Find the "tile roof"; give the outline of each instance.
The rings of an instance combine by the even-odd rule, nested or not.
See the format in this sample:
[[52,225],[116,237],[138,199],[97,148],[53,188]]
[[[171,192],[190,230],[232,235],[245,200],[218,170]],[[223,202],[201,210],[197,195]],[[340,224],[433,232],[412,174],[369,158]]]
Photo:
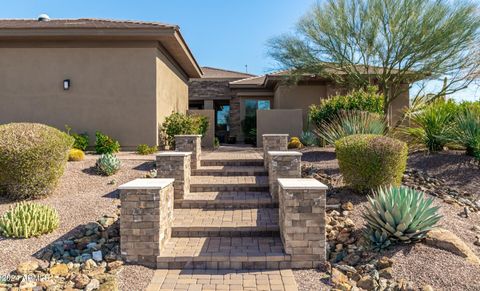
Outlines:
[[208,67],[202,67],[203,74],[202,78],[235,78],[240,79],[252,77],[255,77],[255,75],[236,71],[222,69],[218,68]]
[[88,18],[83,18],[79,19],[51,19],[47,21],[40,21],[36,19],[0,19],[0,29],[23,29],[50,28],[61,29],[76,28],[109,29],[134,29],[138,28],[142,29],[149,28],[171,28],[178,29],[178,26],[174,25],[157,22],[124,20],[102,19]]

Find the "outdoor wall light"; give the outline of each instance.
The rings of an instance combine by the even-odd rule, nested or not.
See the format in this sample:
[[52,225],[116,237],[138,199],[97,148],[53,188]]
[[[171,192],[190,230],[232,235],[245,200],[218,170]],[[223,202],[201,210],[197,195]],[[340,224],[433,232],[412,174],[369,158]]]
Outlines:
[[70,79],[65,79],[63,82],[63,86],[64,90],[69,90],[70,88],[71,83]]

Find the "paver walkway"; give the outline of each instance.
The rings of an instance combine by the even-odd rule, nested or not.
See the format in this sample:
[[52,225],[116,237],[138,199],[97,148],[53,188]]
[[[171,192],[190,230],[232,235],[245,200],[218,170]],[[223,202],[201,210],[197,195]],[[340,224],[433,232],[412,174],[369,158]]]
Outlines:
[[256,149],[226,147],[214,152],[203,152],[201,159],[201,167],[192,172],[190,193],[180,200],[175,200],[174,219],[172,230],[172,236],[165,244],[161,254],[157,259],[157,266],[162,270],[157,270],[148,289],[153,291],[166,290],[276,290],[297,291],[297,286],[290,268],[290,256],[285,254],[279,233],[278,218],[278,203],[272,201],[268,184],[268,175],[263,166],[262,152]]

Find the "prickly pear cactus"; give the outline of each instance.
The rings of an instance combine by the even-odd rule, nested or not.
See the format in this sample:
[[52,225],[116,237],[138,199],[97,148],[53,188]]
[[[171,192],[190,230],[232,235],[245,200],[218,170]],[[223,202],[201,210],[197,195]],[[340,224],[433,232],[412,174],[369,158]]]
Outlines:
[[55,209],[48,206],[29,202],[21,202],[14,206],[0,218],[0,233],[2,236],[16,238],[26,238],[35,237],[52,232],[54,230],[59,226],[59,219],[57,211]]
[[115,155],[111,154],[104,154],[96,161],[96,166],[99,172],[103,175],[110,176],[118,172],[121,166],[121,162]]

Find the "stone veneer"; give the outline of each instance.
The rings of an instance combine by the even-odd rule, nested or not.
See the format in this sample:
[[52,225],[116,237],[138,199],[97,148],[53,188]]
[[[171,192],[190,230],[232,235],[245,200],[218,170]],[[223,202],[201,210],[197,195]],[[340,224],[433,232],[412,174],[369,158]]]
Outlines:
[[270,192],[272,196],[273,201],[276,202],[278,201],[278,178],[301,178],[301,159],[302,153],[293,151],[269,151],[268,154],[269,163],[268,161],[269,186]]
[[120,227],[120,244],[122,257],[128,262],[139,264],[151,267],[156,267],[156,261],[161,252],[166,240],[171,237],[171,228],[173,221],[173,208],[174,204],[173,191],[173,185],[174,179],[137,179],[119,186],[121,204]]
[[265,169],[268,169],[268,151],[287,151],[288,147],[288,139],[289,135],[287,134],[264,134],[262,135],[263,145],[263,149],[264,165]]
[[196,169],[200,168],[201,143],[201,135],[175,135],[175,151],[184,152],[192,152],[191,159],[191,169]]
[[327,186],[314,179],[278,179],[280,189],[279,200],[279,224],[281,237],[286,254],[291,255],[291,268],[316,268],[326,260],[325,209],[326,211],[326,194]]
[[156,160],[157,178],[171,178],[175,179],[173,184],[174,190],[174,196],[175,200],[183,200],[185,194],[190,193],[191,165],[191,160],[192,152],[177,152],[168,151],[156,154]]

